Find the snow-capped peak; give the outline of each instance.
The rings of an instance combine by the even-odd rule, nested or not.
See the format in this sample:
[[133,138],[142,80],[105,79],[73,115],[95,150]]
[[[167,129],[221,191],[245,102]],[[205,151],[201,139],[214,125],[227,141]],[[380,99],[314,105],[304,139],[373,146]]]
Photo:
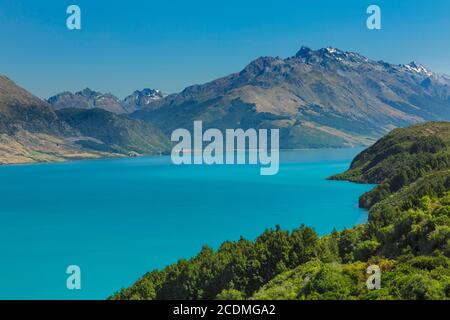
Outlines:
[[330,54],[333,54],[337,52],[338,50],[335,48],[331,47],[328,47],[324,49]]
[[402,66],[406,67],[405,68],[411,72],[419,73],[420,74],[424,74],[428,76],[432,76],[432,72],[427,69],[424,65],[423,65],[413,61],[408,64]]

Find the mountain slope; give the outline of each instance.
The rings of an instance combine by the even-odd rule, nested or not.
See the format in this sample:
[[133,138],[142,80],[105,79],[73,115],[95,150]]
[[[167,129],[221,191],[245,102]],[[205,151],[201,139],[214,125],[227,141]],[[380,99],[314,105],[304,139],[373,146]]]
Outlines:
[[36,132],[52,134],[59,134],[63,135],[72,133],[70,128],[63,121],[59,120],[52,108],[46,103],[18,86],[12,81],[6,77],[0,75],[0,133],[4,133],[13,134],[20,130],[26,130],[32,132]]
[[5,163],[17,163],[41,161],[59,161],[65,159],[74,159],[100,157],[101,155],[96,152],[81,149],[67,140],[67,138],[78,134],[77,132],[58,117],[49,104],[36,97],[17,85],[5,76],[0,76],[0,164]]
[[169,149],[170,143],[167,137],[158,129],[142,121],[129,119],[125,116],[119,115],[100,109],[93,109],[87,110],[71,108],[57,111],[58,116],[72,127],[79,131],[83,136],[96,139],[97,141],[90,139],[80,139],[76,141],[77,144],[96,150],[127,154],[133,153],[138,154],[147,154],[167,152]]
[[360,207],[369,208],[376,203],[388,197],[405,186],[432,172],[450,170],[450,122],[432,122],[394,130],[369,148],[358,155],[353,161],[349,170],[342,174],[336,175],[330,179],[347,180],[360,183],[373,183],[380,185],[360,197]]
[[450,77],[432,73],[417,63],[406,65],[396,65],[370,60],[356,53],[342,51],[332,48],[316,50],[302,47],[296,55],[285,59],[269,57],[262,57],[253,61],[241,71],[205,84],[192,86],[178,94],[172,95],[151,104],[145,109],[135,112],[133,116],[153,123],[164,128],[166,134],[179,127],[191,128],[193,120],[203,120],[205,127],[229,128],[270,127],[281,127],[281,144],[282,148],[324,147],[324,138],[328,141],[325,146],[350,146],[370,143],[394,128],[425,121],[450,119]]
[[[132,119],[101,109],[66,109],[57,111],[49,104],[34,96],[4,76],[0,76],[0,164],[36,162],[47,161],[61,161],[69,159],[79,159],[150,154],[167,152],[169,145],[167,137],[158,129],[144,122]],[[87,90],[83,94],[88,95]]]

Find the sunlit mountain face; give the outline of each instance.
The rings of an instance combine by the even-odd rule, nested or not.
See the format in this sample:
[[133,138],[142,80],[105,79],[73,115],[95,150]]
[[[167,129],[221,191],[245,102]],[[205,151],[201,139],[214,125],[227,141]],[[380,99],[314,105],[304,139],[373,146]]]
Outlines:
[[369,144],[393,128],[430,120],[450,120],[450,77],[430,71],[424,66],[414,62],[404,65],[396,65],[381,61],[373,61],[357,53],[343,51],[331,47],[315,50],[303,46],[294,56],[285,59],[278,57],[260,57],[253,61],[241,71],[202,85],[191,86],[181,92],[151,103],[140,111],[134,112],[133,117],[144,119],[161,127],[168,133],[175,128],[191,126],[194,119],[201,119],[206,126],[223,128],[230,127],[281,127],[281,144],[282,148],[321,147],[337,147]]

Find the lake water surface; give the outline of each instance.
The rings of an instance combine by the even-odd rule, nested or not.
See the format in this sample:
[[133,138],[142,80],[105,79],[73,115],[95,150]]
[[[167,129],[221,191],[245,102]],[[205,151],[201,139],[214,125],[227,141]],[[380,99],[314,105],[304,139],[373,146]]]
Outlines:
[[[315,228],[318,233],[323,234],[366,221],[367,213],[357,207],[358,197],[373,186],[325,180],[327,176],[347,170],[351,160],[360,150],[356,149],[310,150],[282,152],[282,163],[276,176],[260,176],[259,166],[176,166],[171,164],[170,157],[156,157],[69,162],[64,163],[4,166],[0,168],[0,299],[102,299],[131,284],[146,272],[195,255],[205,243],[216,249],[224,240],[237,240],[241,236],[252,239],[265,230],[278,224],[283,228],[292,229],[304,224]],[[66,268],[70,265],[80,265],[82,290],[69,291],[66,287]]]

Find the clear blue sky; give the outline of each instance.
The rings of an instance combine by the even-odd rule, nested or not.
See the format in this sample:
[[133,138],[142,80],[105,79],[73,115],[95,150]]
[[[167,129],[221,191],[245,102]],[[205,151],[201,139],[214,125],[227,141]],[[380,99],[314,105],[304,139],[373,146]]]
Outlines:
[[[111,92],[121,97],[144,87],[159,88],[169,93],[179,91],[190,84],[203,83],[242,69],[245,65],[258,56],[293,56],[301,45],[317,48],[332,46],[345,50],[360,52],[370,58],[396,63],[407,63],[413,60],[419,61],[435,71],[450,74],[450,0],[304,0],[225,0],[166,0],[162,1],[142,0],[102,0],[0,0],[0,74],[4,74],[40,97],[47,97],[64,90],[75,91],[87,87],[100,91]],[[66,29],[66,7],[71,4],[78,4],[82,11],[82,31],[70,31]],[[382,10],[382,31],[369,31],[366,27],[366,9],[369,4],[378,4]]]

